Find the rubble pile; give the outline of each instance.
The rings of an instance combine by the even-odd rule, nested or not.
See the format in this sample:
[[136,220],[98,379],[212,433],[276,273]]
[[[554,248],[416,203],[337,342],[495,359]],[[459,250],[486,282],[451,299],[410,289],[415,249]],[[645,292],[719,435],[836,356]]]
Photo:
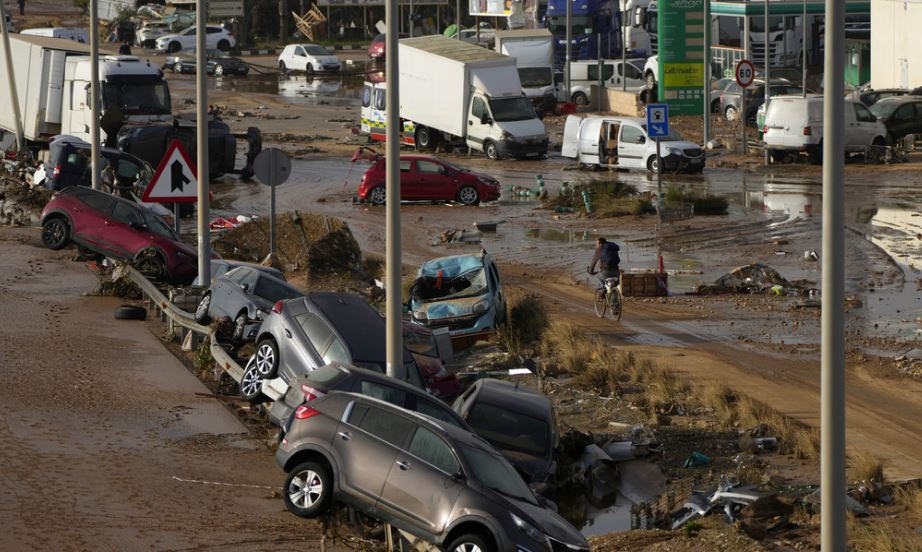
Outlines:
[[26,164],[13,162],[4,162],[0,169],[0,225],[20,226],[36,224],[40,221],[40,213],[51,197],[51,192],[43,188],[30,186],[32,168],[25,169]]

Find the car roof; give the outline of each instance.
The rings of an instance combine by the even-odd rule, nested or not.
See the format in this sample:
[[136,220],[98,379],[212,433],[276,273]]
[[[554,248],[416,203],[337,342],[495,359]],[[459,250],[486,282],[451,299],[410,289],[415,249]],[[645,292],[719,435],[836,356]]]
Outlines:
[[440,257],[428,260],[420,268],[418,273],[422,276],[434,276],[441,271],[445,277],[453,277],[470,271],[475,269],[484,267],[487,263],[486,256],[475,254],[466,254],[464,255],[459,255]]
[[482,402],[525,414],[533,418],[549,421],[552,408],[550,400],[545,396],[515,382],[487,378],[476,381],[473,386],[475,390],[471,394],[475,402]]
[[315,311],[322,315],[335,329],[338,334],[345,340],[355,360],[362,361],[376,359],[382,359],[386,357],[386,340],[369,339],[369,325],[384,327],[384,321],[376,310],[366,303],[360,296],[350,293],[328,292],[311,292],[304,297],[305,302],[313,305]]
[[901,96],[894,96],[882,99],[877,102],[879,104],[904,103],[909,103],[918,102],[922,101],[922,97],[913,95],[903,95]]
[[155,212],[148,208],[133,201],[119,197],[109,193],[93,189],[86,186],[72,186],[57,193],[60,194],[73,194],[78,196],[94,194],[105,195],[113,200],[127,205],[136,210],[143,211],[148,213],[154,216],[158,216]]

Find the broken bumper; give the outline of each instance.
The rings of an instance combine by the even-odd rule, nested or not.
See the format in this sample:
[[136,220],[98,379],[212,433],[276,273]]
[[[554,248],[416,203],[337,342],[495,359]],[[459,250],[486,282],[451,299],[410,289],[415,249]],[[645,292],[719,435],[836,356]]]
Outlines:
[[509,140],[502,140],[497,143],[498,152],[502,156],[522,157],[529,156],[543,156],[547,154],[548,146],[548,138],[541,139],[533,139],[517,141]]

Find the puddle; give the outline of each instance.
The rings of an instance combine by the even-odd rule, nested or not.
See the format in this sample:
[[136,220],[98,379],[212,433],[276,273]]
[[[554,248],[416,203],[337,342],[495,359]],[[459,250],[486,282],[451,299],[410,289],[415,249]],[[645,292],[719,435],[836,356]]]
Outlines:
[[526,236],[533,239],[543,240],[556,242],[569,243],[592,241],[592,245],[594,248],[594,241],[598,235],[594,230],[563,230],[552,228],[533,228],[526,231]]

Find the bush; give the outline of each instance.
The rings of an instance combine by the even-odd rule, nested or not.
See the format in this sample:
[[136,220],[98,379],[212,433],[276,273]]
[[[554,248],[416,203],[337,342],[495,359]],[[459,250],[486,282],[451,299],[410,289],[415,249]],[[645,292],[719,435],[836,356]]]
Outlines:
[[529,346],[542,340],[549,325],[549,317],[547,308],[540,296],[536,294],[514,290],[507,294],[507,319],[498,332],[499,342],[512,353],[521,354]]

